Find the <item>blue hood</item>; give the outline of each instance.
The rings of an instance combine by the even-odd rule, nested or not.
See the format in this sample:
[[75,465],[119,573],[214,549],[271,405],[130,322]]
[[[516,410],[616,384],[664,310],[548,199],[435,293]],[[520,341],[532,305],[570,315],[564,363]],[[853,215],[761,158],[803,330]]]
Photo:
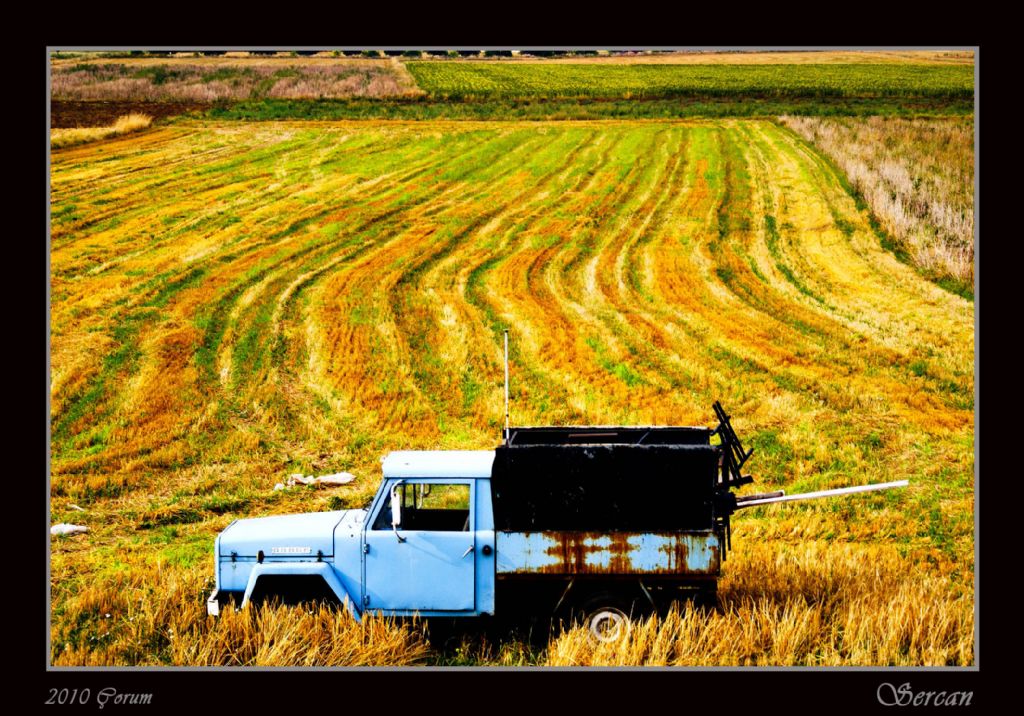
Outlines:
[[273,559],[285,557],[298,558],[316,557],[319,550],[325,557],[334,555],[334,529],[344,521],[349,520],[361,523],[365,510],[343,510],[338,511],[280,515],[258,518],[238,520],[223,531],[220,537],[220,559],[229,558],[233,551],[240,557],[255,557],[260,550],[266,558]]

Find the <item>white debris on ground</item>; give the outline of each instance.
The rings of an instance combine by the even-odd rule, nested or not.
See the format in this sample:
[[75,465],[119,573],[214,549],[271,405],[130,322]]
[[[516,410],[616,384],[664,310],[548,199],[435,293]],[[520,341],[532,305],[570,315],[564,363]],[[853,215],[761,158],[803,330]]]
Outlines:
[[69,504],[68,507],[73,510],[80,511],[86,511],[81,507],[75,504]]
[[347,484],[353,481],[356,478],[351,473],[345,472],[342,472],[333,474],[320,476],[314,479],[317,484],[332,485],[340,485]]
[[76,525],[67,523],[59,523],[51,527],[51,535],[67,535],[79,533],[83,533],[88,531],[88,527],[80,525]]
[[300,473],[291,474],[288,478],[285,484],[278,483],[272,488],[276,491],[289,488],[298,485],[312,485],[316,484],[320,485],[333,486],[348,484],[354,480],[355,476],[347,472],[341,472],[333,474],[320,476],[316,477],[312,476],[305,476]]

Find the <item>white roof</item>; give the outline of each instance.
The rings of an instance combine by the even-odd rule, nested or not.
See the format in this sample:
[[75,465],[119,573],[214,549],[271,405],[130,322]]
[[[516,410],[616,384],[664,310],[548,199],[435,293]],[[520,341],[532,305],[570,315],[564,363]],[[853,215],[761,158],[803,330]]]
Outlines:
[[424,450],[422,451],[395,451],[388,454],[383,462],[383,474],[385,478],[445,477],[458,478],[489,478],[495,454],[494,450]]

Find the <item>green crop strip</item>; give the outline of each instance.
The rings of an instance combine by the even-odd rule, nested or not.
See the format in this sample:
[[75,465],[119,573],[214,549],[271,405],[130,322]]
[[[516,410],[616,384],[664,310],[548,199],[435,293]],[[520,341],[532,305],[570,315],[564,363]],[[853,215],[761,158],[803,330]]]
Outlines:
[[656,99],[686,96],[714,97],[741,94],[770,98],[891,97],[965,98],[973,96],[973,66],[855,65],[695,65],[644,64],[614,65],[575,64],[542,65],[533,64],[410,62],[406,65],[420,87],[432,96],[446,99],[543,97],[548,99],[597,98]]
[[265,121],[300,119],[322,121],[362,119],[437,120],[543,121],[707,118],[736,117],[772,119],[781,115],[814,116],[933,116],[970,115],[974,109],[973,97],[907,97],[898,95],[865,98],[839,96],[774,98],[737,93],[716,96],[685,96],[666,99],[611,99],[593,98],[567,99],[486,97],[481,99],[441,100],[423,99],[339,100],[248,100],[217,105],[205,112],[206,117],[217,120]]

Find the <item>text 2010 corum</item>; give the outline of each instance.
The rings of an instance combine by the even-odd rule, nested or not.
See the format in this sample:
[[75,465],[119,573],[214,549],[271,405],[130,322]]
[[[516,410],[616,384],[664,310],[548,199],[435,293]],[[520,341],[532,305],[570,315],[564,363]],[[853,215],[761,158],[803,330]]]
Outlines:
[[903,486],[903,481],[788,496],[781,492],[737,497],[732,490],[753,480],[739,471],[753,452],[744,450],[720,404],[714,404],[718,427],[506,427],[503,443],[487,451],[398,451],[384,458],[382,483],[369,508],[238,520],[224,529],[215,542],[216,587],[208,602],[208,613],[216,615],[227,600],[242,604],[276,598],[286,603],[309,600],[337,601],[357,621],[364,615],[471,617],[509,613],[581,617],[596,640],[616,640],[628,633],[629,617],[664,610],[675,600],[691,597],[712,604],[730,541],[730,515],[740,507]]

